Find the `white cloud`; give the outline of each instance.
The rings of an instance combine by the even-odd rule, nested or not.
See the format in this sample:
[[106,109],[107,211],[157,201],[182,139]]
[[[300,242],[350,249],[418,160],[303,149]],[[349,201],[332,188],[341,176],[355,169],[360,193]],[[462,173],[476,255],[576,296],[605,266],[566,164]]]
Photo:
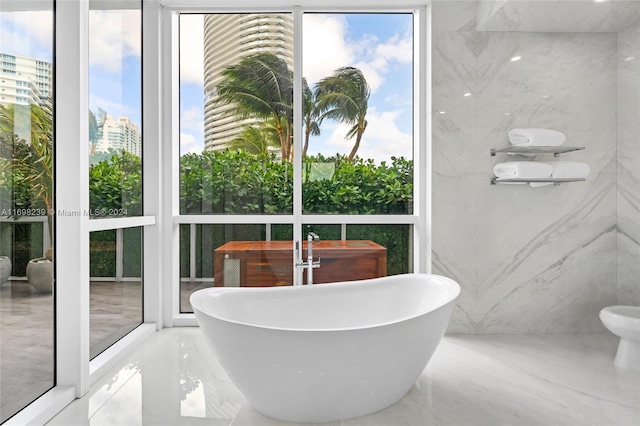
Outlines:
[[15,53],[21,55],[40,58],[47,60],[51,60],[53,45],[53,13],[50,11],[30,11],[28,12],[3,12],[0,24],[0,51],[10,53]]
[[99,108],[107,112],[110,116],[117,117],[126,116],[130,118],[135,112],[132,107],[122,103],[109,100],[100,97],[94,94],[90,94],[89,101],[90,107],[96,114]]
[[379,87],[384,83],[384,77],[375,66],[372,62],[360,61],[353,65],[358,68],[362,71],[365,78],[371,89],[371,93],[375,93]]
[[182,83],[194,83],[200,85],[204,85],[204,48],[203,15],[197,14],[190,15],[186,14],[180,16],[180,79]]
[[198,131],[202,134],[204,134],[204,113],[203,109],[197,106],[192,106],[182,111],[180,123],[181,129],[185,130],[189,130]]
[[347,23],[344,17],[336,15],[314,14],[305,14],[303,24],[303,74],[311,87],[319,80],[332,74],[337,68],[354,63],[354,55],[353,48],[346,39]]
[[413,44],[412,37],[408,36],[401,38],[396,35],[389,39],[384,43],[376,45],[375,54],[380,64],[380,66],[386,69],[388,62],[392,61],[396,61],[403,64],[411,63],[413,59]]
[[[354,141],[353,139],[349,140],[345,139],[345,136],[348,132],[351,126],[342,123],[338,123],[333,126],[328,126],[323,123],[323,132],[330,131],[330,136],[325,140],[325,145],[337,148],[334,150],[325,150],[322,154],[331,155],[338,153],[348,154],[352,148]],[[313,136],[310,143],[313,146]]]
[[373,93],[385,82],[385,76],[394,62],[403,64],[411,63],[413,56],[413,43],[411,34],[402,36],[396,35],[382,42],[377,36],[370,34],[364,34],[358,39],[348,39],[348,25],[346,19],[341,15],[305,14],[303,25],[303,73],[311,86],[319,80],[332,74],[337,68],[345,66],[355,66],[362,71]]
[[183,155],[187,153],[191,153],[200,154],[203,149],[203,142],[191,134],[180,132],[180,154]]
[[385,160],[389,161],[392,156],[410,158],[412,157],[412,134],[405,133],[398,128],[395,121],[402,112],[401,110],[391,111],[383,111],[379,112],[374,109],[369,109],[367,116],[368,125],[362,140],[358,155],[364,158],[373,158],[379,161]]
[[104,11],[92,10],[89,15],[89,58],[90,64],[99,66],[110,72],[120,72],[122,68],[122,62],[126,56],[141,57],[141,24],[140,11],[130,10],[124,10]]
[[366,44],[361,47],[362,53],[362,59],[355,66],[361,69],[371,88],[374,93],[385,81],[385,75],[390,69],[392,63],[396,62],[402,64],[411,63],[413,58],[413,44],[411,36],[402,38],[394,36],[383,43],[378,43],[378,39],[371,37],[366,38],[362,41]]
[[394,92],[389,95],[385,97],[384,102],[388,105],[401,108],[411,108],[413,104],[413,100],[411,96],[408,96],[404,93]]
[[[383,40],[374,34],[360,33],[355,40],[350,38],[347,22],[341,15],[304,15],[304,39],[303,50],[304,74],[311,84],[333,73],[335,69],[344,66],[355,66],[362,71],[371,89],[373,94],[384,84],[387,77],[397,66],[411,64],[413,57],[413,42],[411,34],[398,34]],[[370,103],[367,115],[368,126],[364,134],[357,155],[363,158],[371,158],[378,162],[389,161],[392,156],[403,156],[408,158],[412,157],[412,141],[411,128],[407,133],[400,130],[396,122],[407,106],[411,107],[411,100],[403,96],[399,99],[391,99],[392,95],[387,95],[383,105]],[[344,138],[351,126],[326,120],[322,126],[323,136],[311,138],[309,152],[312,155],[320,152],[325,155],[333,155],[337,152],[347,155],[352,149],[355,139],[348,140]]]
[[[362,158],[371,158],[377,161],[390,161],[391,156],[411,158],[412,154],[412,135],[401,131],[396,124],[395,121],[402,112],[401,110],[379,112],[371,107],[367,113],[367,128],[363,135],[357,155]],[[350,127],[344,124],[339,124],[322,129],[331,132],[324,145],[331,148],[321,151],[326,155],[332,155],[338,152],[348,156],[355,142],[355,137],[349,140],[344,139]],[[313,137],[310,143],[310,153],[315,154]]]

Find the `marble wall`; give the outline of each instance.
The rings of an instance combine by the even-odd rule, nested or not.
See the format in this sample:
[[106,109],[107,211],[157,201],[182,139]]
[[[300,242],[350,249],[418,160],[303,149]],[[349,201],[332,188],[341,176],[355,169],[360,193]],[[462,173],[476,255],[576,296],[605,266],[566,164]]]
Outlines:
[[617,266],[617,295],[619,304],[640,305],[640,29],[618,33],[617,57],[618,61],[618,101],[617,108],[618,114],[617,145],[617,245],[618,249]]
[[[618,42],[616,33],[565,33],[476,31],[475,3],[456,2],[459,9],[456,20],[438,19],[452,14],[434,3],[433,12],[432,79],[433,135],[432,227],[433,271],[453,278],[459,282],[463,290],[449,328],[448,333],[564,333],[604,331],[598,316],[600,308],[617,303],[617,269],[616,243],[625,236],[616,232],[618,162],[616,133],[620,130],[616,115],[617,105]],[[585,150],[561,155],[560,159],[587,162],[592,172],[587,181],[535,188],[524,185],[489,185],[495,163],[525,158],[504,155],[490,156],[489,149],[509,146],[507,131],[515,127],[540,127],[560,130],[568,136],[565,145],[585,146]],[[638,213],[637,190],[629,203],[629,216]],[[541,154],[535,160],[554,161],[552,154]],[[629,257],[637,256],[637,236]],[[515,63],[509,60],[516,55],[523,58]]]

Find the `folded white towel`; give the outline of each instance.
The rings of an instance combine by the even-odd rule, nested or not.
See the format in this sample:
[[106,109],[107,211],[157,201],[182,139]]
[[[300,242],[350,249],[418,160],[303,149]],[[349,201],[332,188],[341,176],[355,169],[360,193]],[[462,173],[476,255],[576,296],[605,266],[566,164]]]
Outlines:
[[565,142],[566,136],[561,132],[555,130],[539,128],[516,128],[509,130],[508,135],[511,145],[524,146],[560,146]]
[[535,178],[545,178],[550,177],[553,169],[551,165],[542,162],[520,161],[518,162],[505,162],[496,164],[493,169],[494,174],[497,178],[512,179],[516,178],[520,179]]
[[[590,173],[590,168],[588,164],[582,162],[566,161],[547,162],[552,168],[551,178],[586,178]],[[537,187],[553,184],[548,182],[531,182],[529,186]]]

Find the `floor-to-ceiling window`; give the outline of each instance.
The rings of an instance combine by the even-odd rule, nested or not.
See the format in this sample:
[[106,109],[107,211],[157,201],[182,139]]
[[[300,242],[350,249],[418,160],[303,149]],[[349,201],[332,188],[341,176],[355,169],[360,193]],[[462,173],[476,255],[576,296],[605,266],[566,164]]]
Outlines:
[[36,2],[0,2],[0,424],[54,386],[55,382],[55,329],[53,268],[54,216],[54,109],[53,105],[54,11],[53,1]]
[[96,1],[90,2],[89,19],[89,203],[89,216],[92,221],[103,220],[90,235],[90,357],[93,358],[143,322],[142,264],[143,256],[143,226],[129,226],[123,228],[121,219],[142,216],[142,203],[142,21],[141,0],[113,3]]
[[321,238],[314,246],[321,266],[314,270],[314,283],[367,278],[421,270],[418,242],[426,240],[426,227],[419,225],[426,212],[416,208],[418,173],[426,157],[416,154],[425,147],[424,124],[419,118],[425,91],[416,74],[424,71],[419,39],[416,35],[421,11],[403,10],[339,13],[293,9],[289,11],[179,14],[179,131],[179,187],[175,221],[179,235],[180,313],[192,312],[187,298],[195,289],[211,286],[270,286],[306,282],[308,275],[294,264],[307,256],[307,234],[312,231]]
[[[293,241],[300,241],[303,258],[308,231],[319,233],[322,242],[355,251],[362,249],[362,241],[370,242],[375,275],[419,270],[415,249],[426,228],[417,229],[423,213],[416,208],[419,161],[415,149],[424,143],[416,113],[421,111],[415,92],[424,92],[424,85],[416,86],[416,70],[424,70],[417,59],[416,19],[424,10],[356,11],[352,13],[319,13],[287,7],[265,13],[253,10],[237,14],[249,19],[241,41],[246,51],[269,54],[262,57],[280,86],[273,113],[242,108],[234,100],[231,86],[224,104],[219,83],[205,88],[206,58],[206,17],[224,17],[225,13],[182,15],[176,21],[199,16],[203,24],[192,26],[197,36],[180,48],[181,61],[180,116],[181,145],[167,163],[149,148],[143,158],[140,140],[143,130],[141,85],[145,85],[145,146],[151,134],[158,151],[167,149],[157,141],[170,135],[169,116],[158,119],[158,105],[163,105],[168,88],[148,82],[162,61],[141,61],[141,17],[151,8],[158,12],[144,23],[162,18],[163,9],[184,2],[121,1],[57,2],[58,16],[56,30],[59,83],[56,128],[64,137],[56,138],[66,158],[57,157],[57,240],[47,234],[53,228],[45,216],[20,217],[9,237],[2,227],[2,243],[17,233],[29,236],[27,244],[12,243],[23,257],[44,257],[47,246],[57,242],[57,266],[58,346],[66,352],[55,360],[51,348],[49,388],[54,385],[53,366],[57,364],[58,387],[75,387],[76,396],[84,393],[100,373],[100,362],[123,344],[111,345],[142,322],[162,321],[170,324],[160,298],[176,300],[180,293],[160,291],[164,275],[148,281],[149,269],[163,270],[173,260],[181,265],[183,280],[182,300],[201,285],[231,285],[241,277],[232,269],[238,258],[219,256],[217,268],[215,251],[232,242],[286,243],[286,254],[275,262],[253,265],[252,273],[270,275],[269,283],[258,277],[247,282],[262,285],[280,285],[307,278],[293,266]],[[328,114],[333,105],[326,102],[322,117],[307,110],[307,92],[320,95],[319,79],[311,76],[312,64],[303,59],[322,54],[318,47],[306,46],[313,17],[343,22],[341,37],[351,56],[338,56],[323,76],[330,77],[343,66],[357,69],[364,79],[365,120],[353,132],[350,114]],[[145,47],[145,56],[165,56],[171,49],[170,28],[156,24],[157,31],[145,40],[163,38],[162,53]],[[40,293],[33,284],[29,294],[51,302],[36,315],[51,313],[50,319],[37,322],[50,330],[50,342],[53,349],[53,296]],[[172,221],[175,247],[154,228],[156,212],[162,213],[161,227]],[[406,97],[402,102],[380,88],[384,79],[402,80],[410,85],[391,91]],[[17,314],[15,299],[4,298],[4,291],[21,278],[16,260],[10,286],[4,283],[2,297]],[[40,35],[48,27],[36,19],[24,19],[21,23]],[[226,132],[228,149],[204,148],[208,136],[219,142]],[[160,183],[150,192],[148,186],[175,172],[175,188]],[[323,254],[316,280],[323,283],[322,271],[332,268]],[[383,133],[374,121],[394,134],[381,144],[376,140]],[[150,252],[164,255],[165,262],[146,262]],[[200,104],[187,104],[189,91],[201,96]],[[406,48],[412,52],[403,59],[388,52]],[[1,3],[40,5],[48,2],[19,0]],[[385,33],[370,33],[383,22],[390,27]],[[40,66],[41,74],[33,81],[45,83],[46,66]],[[148,122],[163,128],[155,134],[147,131]],[[223,43],[215,43],[214,56],[222,54]],[[219,111],[205,112],[209,103],[218,104]],[[0,176],[0,186],[8,182],[4,168]],[[209,120],[228,127],[214,130]],[[177,206],[169,215],[168,198]],[[187,75],[199,67],[202,77]],[[244,58],[238,57],[224,65],[238,64]],[[403,77],[390,77],[397,67]],[[157,111],[148,121],[148,107]],[[1,218],[2,224],[14,222],[14,218]],[[326,98],[337,91],[327,86]],[[36,83],[35,88],[44,92],[47,88]],[[181,311],[191,311],[187,301]],[[253,79],[261,84],[262,73]],[[150,234],[158,244],[149,244]]]

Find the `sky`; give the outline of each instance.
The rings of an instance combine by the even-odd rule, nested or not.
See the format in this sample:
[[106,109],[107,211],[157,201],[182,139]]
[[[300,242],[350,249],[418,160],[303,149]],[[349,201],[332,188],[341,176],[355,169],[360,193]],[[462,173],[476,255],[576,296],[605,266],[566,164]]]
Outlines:
[[99,107],[115,118],[123,116],[128,117],[141,130],[141,103],[142,97],[141,82],[141,32],[140,11],[133,10],[117,11],[90,11],[89,18],[89,27],[90,31],[89,42],[89,105],[91,110],[97,113]]
[[0,13],[0,52],[40,58],[51,63],[53,51],[52,45],[53,33],[53,13],[50,11],[39,11],[35,12],[4,12]]
[[[338,68],[344,66],[355,66],[361,70],[371,88],[371,94],[367,116],[368,125],[364,134],[358,154],[361,158],[371,158],[377,161],[389,160],[393,156],[412,158],[412,81],[413,57],[412,14],[303,14],[303,74],[311,87],[319,80],[330,75]],[[180,55],[181,153],[202,151],[203,146],[204,118],[203,61],[203,42],[202,15],[182,15],[180,30]],[[349,126],[327,120],[322,124],[320,136],[311,136],[308,154],[322,153],[326,155],[349,154],[355,140],[344,140]]]
[[[379,162],[394,156],[412,157],[412,98],[413,42],[411,14],[317,14],[303,14],[303,75],[311,86],[320,79],[328,76],[341,66],[354,66],[361,69],[372,90],[367,115],[368,126],[364,134],[358,154],[361,158],[372,158]],[[126,116],[141,128],[141,48],[139,11],[90,11],[89,63],[90,109],[97,113],[99,108],[114,117]],[[182,15],[180,30],[180,153],[199,152],[203,149],[204,121],[203,59],[203,38],[202,15]],[[52,12],[5,12],[0,15],[0,52],[29,56],[52,61]],[[344,139],[349,126],[327,120],[322,124],[320,136],[312,136],[308,153],[330,155],[337,153],[349,154],[354,141]]]
[[[116,118],[126,116],[141,129],[141,32],[140,11],[131,10],[121,11],[103,11],[91,10],[89,15],[89,108],[97,114],[99,108]],[[49,11],[28,12],[4,12],[0,14],[0,52],[31,57],[51,62],[53,55],[52,43],[53,33],[53,14]]]

